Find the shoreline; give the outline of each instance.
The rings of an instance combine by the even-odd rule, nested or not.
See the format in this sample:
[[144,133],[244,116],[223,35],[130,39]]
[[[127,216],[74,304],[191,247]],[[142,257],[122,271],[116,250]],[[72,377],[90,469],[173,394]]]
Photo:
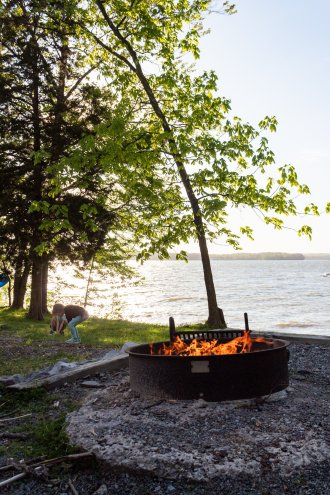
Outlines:
[[251,335],[262,336],[269,338],[276,338],[290,341],[295,342],[310,344],[330,345],[330,336],[322,335],[300,334],[295,333],[289,334],[280,332],[276,333],[272,332],[263,332],[253,331]]

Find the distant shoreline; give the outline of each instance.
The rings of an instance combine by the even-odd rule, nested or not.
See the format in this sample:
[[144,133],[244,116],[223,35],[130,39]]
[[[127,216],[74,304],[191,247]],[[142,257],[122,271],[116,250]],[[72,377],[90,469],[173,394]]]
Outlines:
[[[221,254],[210,254],[210,259],[213,260],[276,260],[282,261],[291,260],[330,260],[330,253],[310,253],[306,254],[298,253],[272,252],[261,252],[259,253],[243,253]],[[188,253],[188,260],[201,260],[200,253]],[[170,260],[176,260],[176,256],[174,253],[170,253]],[[155,254],[151,259],[158,260],[158,258]]]

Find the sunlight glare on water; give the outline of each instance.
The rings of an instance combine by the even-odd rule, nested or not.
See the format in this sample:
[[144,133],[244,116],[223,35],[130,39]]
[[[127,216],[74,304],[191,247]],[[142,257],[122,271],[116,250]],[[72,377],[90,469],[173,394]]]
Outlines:
[[[212,261],[213,273],[219,305],[223,310],[228,327],[240,328],[244,326],[243,313],[248,312],[251,330],[259,331],[274,331],[330,335],[330,278],[323,275],[329,271],[330,262],[325,260],[269,261],[256,260],[252,261],[218,261]],[[168,324],[168,316],[173,316],[177,324],[204,322],[207,317],[207,302],[201,261],[193,260],[188,263],[180,261],[150,261],[139,267],[138,271],[145,279],[137,286],[131,281],[123,282],[112,279],[93,283],[88,306],[90,313],[99,316],[117,317],[140,322]],[[83,304],[87,280],[72,280],[71,288],[53,286],[58,299],[70,299]]]

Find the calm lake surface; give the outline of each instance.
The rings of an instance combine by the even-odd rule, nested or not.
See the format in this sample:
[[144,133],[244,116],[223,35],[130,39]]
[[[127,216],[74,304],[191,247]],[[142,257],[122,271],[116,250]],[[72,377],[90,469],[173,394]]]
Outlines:
[[[219,306],[223,309],[227,325],[236,328],[244,328],[243,312],[249,313],[250,329],[260,331],[274,331],[326,335],[330,336],[330,261],[323,260],[285,261],[212,261],[213,271]],[[138,286],[126,283],[113,286],[109,283],[96,284],[89,303],[92,314],[97,314],[96,305],[100,305],[99,314],[111,313],[111,306],[116,307],[122,318],[135,321],[167,324],[169,316],[173,316],[177,324],[204,322],[207,317],[207,303],[201,262],[197,260],[187,262],[175,261],[150,261],[138,268],[145,280]]]

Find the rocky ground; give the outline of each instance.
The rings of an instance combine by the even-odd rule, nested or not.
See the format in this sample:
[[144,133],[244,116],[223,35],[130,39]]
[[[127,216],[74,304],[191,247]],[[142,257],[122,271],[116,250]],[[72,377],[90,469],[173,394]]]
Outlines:
[[[96,391],[83,387],[81,381],[57,390],[63,400],[69,397],[73,402],[83,401],[83,407],[69,416],[68,428],[72,441],[95,452],[99,460],[94,462],[67,464],[50,471],[44,479],[28,476],[2,488],[2,493],[10,495],[66,495],[118,495],[154,495],[158,494],[227,495],[277,495],[281,494],[304,495],[324,495],[330,491],[329,416],[330,346],[290,344],[290,386],[288,391],[262,403],[248,402],[218,404],[201,401],[142,401],[130,392],[126,370],[95,377],[103,389]],[[0,472],[0,481],[18,472]],[[1,458],[0,464],[6,465],[7,459]]]

